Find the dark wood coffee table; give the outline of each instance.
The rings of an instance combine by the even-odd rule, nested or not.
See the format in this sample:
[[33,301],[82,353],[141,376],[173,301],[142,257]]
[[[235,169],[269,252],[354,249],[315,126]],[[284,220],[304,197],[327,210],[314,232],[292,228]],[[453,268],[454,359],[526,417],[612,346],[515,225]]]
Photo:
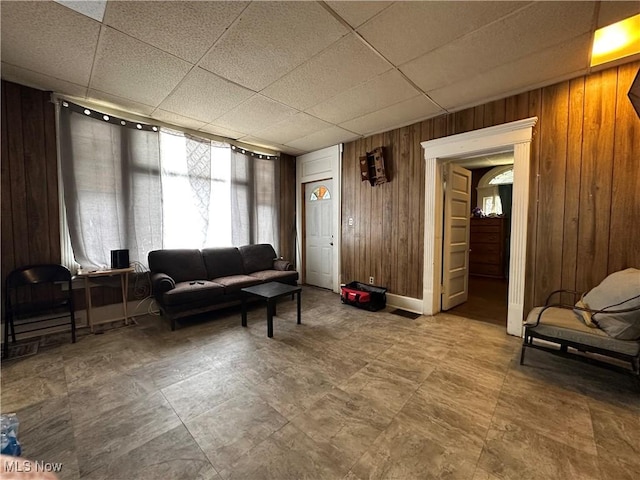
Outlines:
[[297,324],[301,324],[301,287],[275,282],[271,282],[263,284],[244,288],[241,289],[242,295],[242,326],[247,327],[247,321],[246,300],[248,296],[254,296],[267,301],[267,334],[269,338],[273,337],[273,318],[276,314],[276,300],[281,297],[297,294]]

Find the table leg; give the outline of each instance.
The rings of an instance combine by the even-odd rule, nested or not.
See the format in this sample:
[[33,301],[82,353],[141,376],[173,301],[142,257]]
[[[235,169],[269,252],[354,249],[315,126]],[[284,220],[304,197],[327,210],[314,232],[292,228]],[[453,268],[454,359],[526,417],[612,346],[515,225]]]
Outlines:
[[267,334],[269,338],[273,338],[273,300],[268,300],[267,303]]
[[277,300],[275,297],[272,301],[272,312],[273,316],[277,316],[276,310]]
[[301,324],[301,291],[297,292],[297,324]]
[[91,316],[92,305],[91,301],[90,280],[88,276],[85,276],[84,280],[85,284],[85,297],[87,321],[91,333],[95,332],[94,331],[93,324]]
[[246,298],[246,294],[242,294],[241,300],[242,312],[242,317],[241,323],[243,327],[247,327],[247,317]]
[[128,285],[128,273],[121,273],[121,279],[122,299],[123,305],[124,321],[124,325],[128,325],[127,299]]

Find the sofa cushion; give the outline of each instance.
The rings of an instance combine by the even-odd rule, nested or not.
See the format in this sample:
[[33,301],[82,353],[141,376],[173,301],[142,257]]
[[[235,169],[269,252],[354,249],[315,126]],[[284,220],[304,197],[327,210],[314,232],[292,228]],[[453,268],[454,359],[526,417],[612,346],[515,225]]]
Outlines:
[[163,302],[167,305],[178,305],[199,302],[220,297],[224,294],[224,286],[207,280],[200,280],[198,281],[193,281],[177,282],[175,288],[163,294]]
[[148,257],[149,267],[152,273],[164,273],[170,276],[176,283],[199,279],[207,279],[207,274],[200,250],[194,249],[163,249],[149,252]]
[[220,277],[213,279],[214,282],[220,284],[224,286],[225,294],[235,293],[240,291],[240,289],[262,283],[260,280],[255,277],[244,275],[232,275],[234,276]]
[[202,254],[207,272],[207,278],[211,279],[219,277],[225,277],[235,275],[241,275],[245,273],[242,257],[237,247],[230,247],[228,248],[211,248],[203,249]]
[[295,283],[298,278],[298,272],[296,271],[263,270],[251,273],[250,276],[255,277],[264,282],[268,282],[275,281],[289,283]]
[[576,305],[593,310],[618,310],[635,308],[634,311],[622,313],[595,313],[576,311],[580,313],[587,324],[593,323],[603,330],[612,337],[623,340],[633,340],[640,339],[640,269],[630,268],[609,275],[597,286],[584,295]]
[[275,252],[273,248],[270,244],[257,244],[255,245],[248,245],[239,247],[239,250],[242,256],[245,274],[249,274],[257,271],[273,269],[273,263],[276,258]]

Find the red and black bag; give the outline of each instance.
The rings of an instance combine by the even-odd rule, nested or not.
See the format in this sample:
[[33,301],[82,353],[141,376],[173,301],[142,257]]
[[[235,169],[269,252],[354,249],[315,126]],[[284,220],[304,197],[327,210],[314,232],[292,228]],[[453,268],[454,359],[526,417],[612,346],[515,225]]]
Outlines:
[[341,287],[341,301],[343,303],[372,311],[376,311],[385,308],[386,304],[386,288],[365,284],[358,282],[352,282]]

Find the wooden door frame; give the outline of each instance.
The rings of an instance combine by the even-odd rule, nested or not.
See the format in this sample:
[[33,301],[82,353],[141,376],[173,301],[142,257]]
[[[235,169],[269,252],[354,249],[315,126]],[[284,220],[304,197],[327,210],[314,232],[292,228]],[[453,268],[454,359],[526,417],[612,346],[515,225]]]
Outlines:
[[507,333],[518,336],[522,336],[522,321],[524,317],[524,290],[526,257],[527,221],[529,205],[530,154],[533,128],[537,121],[537,116],[526,119],[420,143],[424,149],[425,167],[425,196],[423,286],[423,315],[433,315],[441,311],[441,284],[443,227],[442,222],[443,200],[442,160],[460,157],[512,149],[514,153],[514,176],[511,241],[511,256],[509,270]]
[[332,290],[338,294],[340,289],[341,255],[341,220],[342,156],[343,146],[340,144],[296,157],[296,197],[299,201],[299,207],[296,212],[296,267],[302,284],[306,281],[306,267],[305,251],[306,247],[305,232],[305,205],[304,184],[331,178],[333,182],[332,200],[333,204],[333,233],[334,237]]

